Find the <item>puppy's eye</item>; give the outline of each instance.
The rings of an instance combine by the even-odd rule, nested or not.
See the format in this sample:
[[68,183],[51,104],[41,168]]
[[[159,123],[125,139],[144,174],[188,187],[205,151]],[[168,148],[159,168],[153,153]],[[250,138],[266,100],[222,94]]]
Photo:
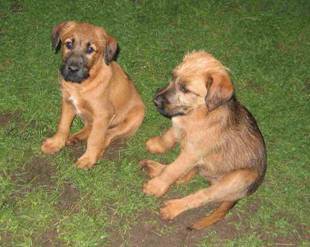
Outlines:
[[180,85],[180,91],[184,93],[186,93],[190,92],[184,85]]
[[69,50],[73,49],[73,45],[72,41],[68,41],[64,44],[66,44],[66,46]]
[[90,54],[94,52],[94,48],[93,48],[90,46],[88,46],[87,49],[87,53]]

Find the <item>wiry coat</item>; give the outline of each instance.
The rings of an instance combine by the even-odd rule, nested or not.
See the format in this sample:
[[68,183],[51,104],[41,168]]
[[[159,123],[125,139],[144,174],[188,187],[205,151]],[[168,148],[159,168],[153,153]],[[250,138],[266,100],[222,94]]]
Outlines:
[[151,138],[146,144],[149,151],[155,153],[162,153],[173,147],[176,143],[180,143],[181,153],[175,161],[166,166],[151,160],[145,160],[141,163],[147,170],[152,179],[144,185],[144,193],[159,196],[163,195],[174,182],[187,181],[198,171],[211,183],[210,187],[183,198],[168,201],[161,210],[161,216],[165,219],[171,219],[188,209],[195,208],[210,202],[221,202],[220,206],[210,215],[194,224],[192,228],[199,229],[212,224],[223,218],[229,209],[240,199],[255,191],[262,181],[266,170],[266,150],[263,138],[255,120],[249,111],[236,100],[233,87],[226,67],[209,54],[205,52],[194,52],[185,56],[183,62],[177,66],[173,73],[174,77],[166,88],[160,90],[155,97],[155,103],[160,112],[165,116],[172,118],[172,127],[161,136]]

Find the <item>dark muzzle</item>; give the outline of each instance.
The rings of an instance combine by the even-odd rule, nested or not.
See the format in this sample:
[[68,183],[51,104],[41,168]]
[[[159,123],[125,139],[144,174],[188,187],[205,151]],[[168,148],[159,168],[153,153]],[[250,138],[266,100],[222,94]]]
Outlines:
[[88,69],[86,65],[85,59],[80,55],[75,55],[73,54],[67,58],[62,65],[60,69],[61,74],[66,81],[70,81],[76,83],[81,83],[81,82],[89,77]]

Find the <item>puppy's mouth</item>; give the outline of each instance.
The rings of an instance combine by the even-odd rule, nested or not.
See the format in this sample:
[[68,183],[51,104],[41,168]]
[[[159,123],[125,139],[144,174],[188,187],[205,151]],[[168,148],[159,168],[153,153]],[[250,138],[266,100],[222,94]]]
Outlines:
[[181,116],[183,116],[187,114],[187,113],[186,109],[182,107],[171,110],[165,110],[165,109],[161,107],[157,107],[158,112],[165,117],[166,117],[170,119],[174,117]]
[[60,72],[63,77],[65,81],[69,81],[75,83],[81,83],[89,77],[89,73],[88,68],[84,67],[82,67],[70,64],[71,65],[64,63],[60,68]]

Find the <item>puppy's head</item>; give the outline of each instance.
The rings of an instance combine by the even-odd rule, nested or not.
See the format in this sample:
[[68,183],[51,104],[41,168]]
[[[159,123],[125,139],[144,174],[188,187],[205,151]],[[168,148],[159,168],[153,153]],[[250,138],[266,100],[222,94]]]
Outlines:
[[103,60],[107,65],[110,64],[117,54],[118,48],[116,40],[112,37],[108,35],[104,29],[90,24],[70,21],[61,23],[54,27],[52,31],[52,47],[55,51],[62,50],[62,64],[60,68],[61,75],[63,76],[64,80],[76,83],[80,83],[87,79],[90,75],[94,66]]
[[206,52],[201,51],[188,54],[183,58],[183,62],[173,70],[173,78],[167,87],[159,90],[155,95],[154,102],[159,112],[166,117],[172,117],[186,114],[199,106],[204,105],[207,107],[209,112],[215,109],[226,102],[232,97],[234,90],[226,68],[217,60]]

